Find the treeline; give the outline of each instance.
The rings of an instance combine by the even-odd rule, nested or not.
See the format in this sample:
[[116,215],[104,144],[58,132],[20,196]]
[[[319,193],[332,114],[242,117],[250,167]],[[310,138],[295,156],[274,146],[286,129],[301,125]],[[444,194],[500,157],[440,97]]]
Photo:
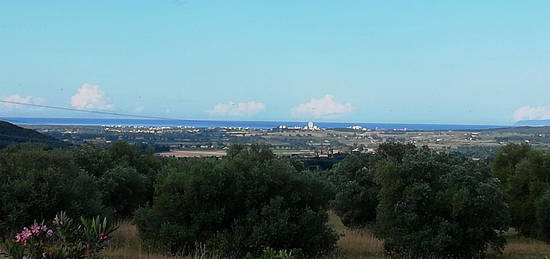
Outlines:
[[159,158],[152,151],[122,142],[103,148],[91,145],[50,150],[31,145],[13,146],[0,151],[0,237],[9,238],[22,227],[43,219],[51,219],[61,210],[74,217],[107,216],[112,219],[132,219],[137,226],[141,237],[151,247],[174,254],[191,254],[199,245],[218,255],[237,257],[256,256],[269,249],[293,251],[294,255],[315,256],[335,251],[338,236],[328,224],[328,211],[333,209],[347,227],[369,229],[384,242],[384,248],[389,255],[412,257],[459,258],[484,257],[490,248],[500,252],[506,244],[504,234],[511,226],[527,236],[550,242],[550,154],[524,145],[508,145],[497,152],[491,163],[411,145],[389,143],[381,145],[376,154],[356,154],[348,156],[329,170],[311,171],[307,161],[276,157],[266,145],[233,145],[223,159],[211,158]]
[[162,166],[161,161],[151,153],[142,152],[135,146],[120,142],[112,145],[105,149],[91,145],[74,148],[47,150],[41,145],[32,145],[10,146],[0,152],[0,227],[0,237],[36,220],[53,218],[58,211],[65,211],[74,216],[89,216],[104,215],[117,218],[126,218],[131,217],[137,208],[153,200],[154,184]]

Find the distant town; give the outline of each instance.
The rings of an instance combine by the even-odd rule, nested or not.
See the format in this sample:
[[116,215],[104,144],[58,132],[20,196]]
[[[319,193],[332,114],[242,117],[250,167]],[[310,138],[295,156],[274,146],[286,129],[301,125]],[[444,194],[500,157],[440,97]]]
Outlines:
[[178,127],[156,126],[122,126],[118,125],[92,126],[26,126],[40,132],[68,142],[77,144],[88,143],[103,145],[118,141],[125,141],[152,147],[158,155],[167,156],[185,157],[202,156],[223,156],[227,148],[233,143],[240,143],[244,144],[261,143],[270,145],[276,154],[284,156],[327,157],[337,154],[357,152],[361,153],[374,152],[379,144],[388,142],[411,143],[420,146],[426,146],[439,150],[462,152],[476,158],[483,158],[488,153],[507,143],[529,143],[535,146],[546,148],[550,147],[550,128],[544,127],[525,127],[472,131],[454,130],[424,131],[401,129],[370,129],[359,126],[351,126],[344,128],[324,129],[310,122],[304,127],[281,125],[272,129],[256,129],[240,127],[201,128],[183,126]]

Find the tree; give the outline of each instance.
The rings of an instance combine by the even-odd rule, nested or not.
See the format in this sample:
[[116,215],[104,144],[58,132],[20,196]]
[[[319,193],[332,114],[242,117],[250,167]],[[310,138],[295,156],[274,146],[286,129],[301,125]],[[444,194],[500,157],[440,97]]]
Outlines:
[[258,254],[268,247],[275,249],[288,249],[299,248],[308,254],[317,254],[335,249],[336,235],[327,224],[327,207],[332,194],[328,183],[322,179],[311,174],[296,172],[289,160],[277,159],[267,147],[254,145],[249,147],[237,145],[231,148],[227,157],[222,160],[212,159],[186,160],[174,169],[169,169],[158,182],[154,206],[138,210],[135,220],[141,235],[147,242],[161,245],[172,252],[190,252],[197,243],[206,244],[210,250],[217,251],[225,255],[242,256],[248,253]]
[[33,148],[29,149],[16,150],[12,152],[0,152],[0,205],[0,237],[7,232],[32,223],[34,219],[51,218],[59,211],[65,211],[71,215],[88,216],[95,216],[103,213],[102,197],[97,178],[87,174],[79,169],[74,162],[71,152],[56,150],[47,151]]
[[488,169],[481,164],[461,161],[448,154],[439,154],[427,148],[404,152],[400,162],[393,159],[382,161],[377,168],[377,181],[380,186],[379,204],[375,229],[376,235],[384,240],[384,247],[387,252],[394,255],[418,257],[482,257],[489,246],[501,251],[505,243],[503,232],[507,229],[508,211],[496,179],[492,177]]
[[374,169],[376,161],[375,156],[368,154],[355,154],[347,157],[329,172],[331,180],[336,187],[336,195],[332,205],[335,212],[341,219],[344,225],[348,227],[365,227],[373,223],[376,219],[376,208],[378,205],[378,186],[375,182]]
[[501,182],[501,187],[504,192],[506,200],[509,204],[512,219],[511,224],[521,233],[527,236],[538,238],[540,226],[537,224],[536,207],[536,202],[550,186],[550,154],[542,151],[533,149],[528,144],[509,144],[498,151],[492,166],[492,170],[494,174]]
[[104,205],[112,209],[115,215],[121,218],[127,218],[131,216],[138,207],[146,204],[146,202],[150,200],[148,187],[150,184],[148,178],[138,173],[134,168],[119,166],[109,170],[104,174],[100,180],[101,188],[103,192],[103,201]]
[[536,201],[536,212],[537,224],[539,228],[538,236],[547,243],[550,243],[550,188]]

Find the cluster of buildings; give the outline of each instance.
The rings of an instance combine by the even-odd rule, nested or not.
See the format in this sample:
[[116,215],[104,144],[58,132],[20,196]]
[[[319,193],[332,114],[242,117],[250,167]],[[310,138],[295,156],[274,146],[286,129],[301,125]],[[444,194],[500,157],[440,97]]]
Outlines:
[[312,122],[308,122],[306,126],[302,127],[298,126],[291,126],[281,125],[276,128],[276,129],[281,130],[297,130],[312,131],[316,131],[323,130],[318,126],[316,125]]

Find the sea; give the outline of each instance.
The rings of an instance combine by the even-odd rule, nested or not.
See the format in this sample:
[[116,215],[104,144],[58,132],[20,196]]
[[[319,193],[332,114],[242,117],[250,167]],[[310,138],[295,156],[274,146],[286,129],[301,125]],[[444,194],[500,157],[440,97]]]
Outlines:
[[[135,119],[113,118],[41,118],[19,117],[0,117],[0,119],[18,125],[66,125],[89,126],[141,126],[164,127],[183,127],[206,128],[239,128],[262,129],[272,129],[282,125],[289,127],[304,127],[309,123],[306,121],[301,122],[297,121],[234,121],[212,120],[179,120],[157,119]],[[395,130],[418,131],[451,130],[482,130],[512,127],[501,125],[471,125],[449,124],[418,124],[384,123],[326,122],[317,122],[313,121],[314,125],[324,129],[347,128],[353,126],[359,126],[373,130]]]

